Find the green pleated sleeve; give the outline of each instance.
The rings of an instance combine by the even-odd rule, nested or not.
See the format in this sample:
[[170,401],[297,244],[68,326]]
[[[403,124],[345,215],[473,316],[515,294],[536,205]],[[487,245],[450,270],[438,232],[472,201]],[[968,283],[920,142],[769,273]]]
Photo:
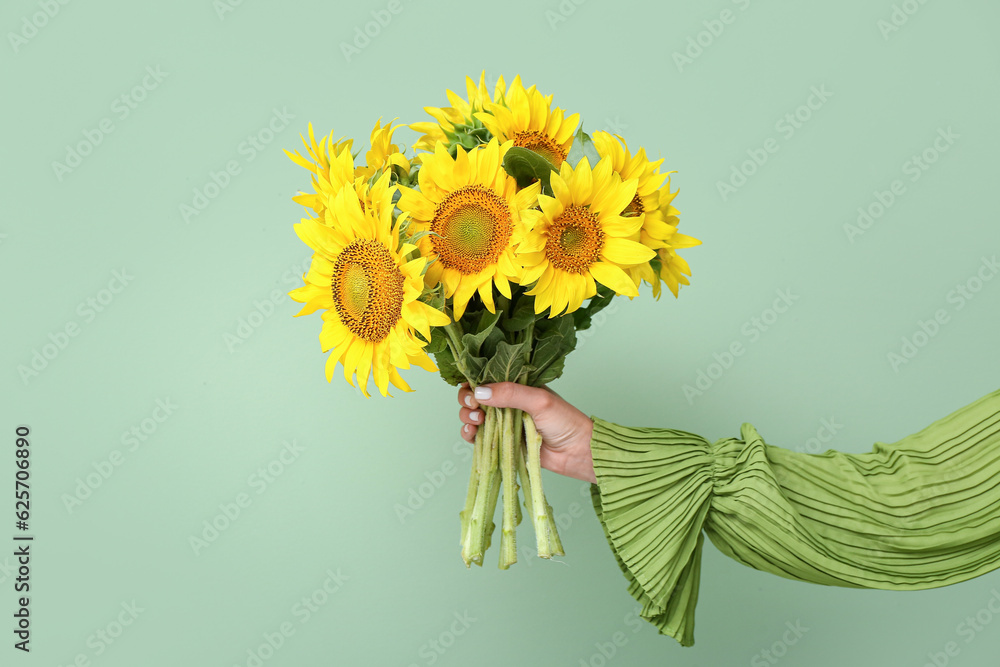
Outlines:
[[594,507],[632,596],[642,604],[641,616],[685,646],[694,645],[694,615],[697,602],[704,535],[723,553],[748,566],[788,578],[827,585],[894,590],[928,589],[965,581],[1000,567],[1000,393],[999,389],[895,443],[876,442],[871,452],[854,455],[831,450],[818,455],[796,452],[766,444],[751,424],[743,423],[740,438],[725,438],[712,443],[694,433],[662,428],[629,428],[595,418],[591,444],[597,483],[590,486]]

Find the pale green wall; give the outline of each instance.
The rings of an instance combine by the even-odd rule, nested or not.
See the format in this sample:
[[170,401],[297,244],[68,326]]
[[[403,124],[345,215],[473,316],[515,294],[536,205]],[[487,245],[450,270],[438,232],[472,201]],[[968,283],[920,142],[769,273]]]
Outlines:
[[[211,2],[70,2],[16,49],[11,39],[40,8],[33,0],[15,0],[0,8],[3,107],[0,272],[2,430],[11,444],[17,423],[33,428],[34,652],[16,657],[5,638],[3,664],[69,665],[81,653],[95,665],[247,665],[247,653],[287,621],[295,632],[264,665],[428,665],[428,642],[451,630],[455,613],[475,618],[435,665],[602,665],[597,643],[626,638],[609,665],[753,665],[796,622],[808,629],[778,664],[922,666],[954,640],[961,667],[995,665],[1000,648],[1000,619],[969,636],[964,619],[982,611],[1000,585],[1000,572],[945,589],[900,593],[819,587],[749,570],[706,545],[695,648],[684,649],[642,624],[580,483],[546,474],[546,492],[558,512],[579,515],[562,531],[567,557],[496,570],[494,545],[485,568],[466,571],[458,555],[458,515],[467,488],[467,449],[459,443],[454,390],[423,370],[407,372],[416,394],[366,401],[340,380],[324,382],[318,316],[292,319],[298,307],[285,297],[309,252],[291,231],[302,210],[290,197],[309,181],[283,154],[309,122],[365,144],[374,119],[426,120],[422,106],[445,104],[444,89],[463,90],[465,74],[517,74],[583,117],[587,130],[614,129],[674,170],[683,230],[705,241],[686,253],[695,275],[679,299],[625,301],[569,360],[567,374],[553,387],[583,410],[623,424],[672,426],[716,437],[734,436],[748,420],[773,444],[802,449],[827,418],[843,425],[828,446],[857,453],[908,434],[998,387],[1000,280],[990,282],[962,308],[948,294],[1000,250],[997,210],[998,8],[987,0],[915,3],[905,25],[884,37],[878,21],[892,21],[893,2],[645,2],[596,0],[486,3],[404,0],[375,38],[348,62],[340,47],[389,3],[245,2],[221,16]],[[241,492],[252,502],[216,541],[196,555],[188,540]],[[681,390],[736,340],[747,350],[703,395],[689,402]],[[886,358],[941,308],[950,319],[909,363],[894,369]],[[716,183],[771,137],[779,149],[735,192],[723,199]],[[852,243],[844,228],[898,178],[907,188],[881,217]],[[232,160],[239,171],[206,209],[186,223],[178,209]],[[104,120],[113,131],[61,181],[51,164]],[[949,126],[960,138],[915,182],[904,164]],[[23,381],[17,370],[71,322],[79,329],[39,375]],[[80,505],[68,511],[63,499],[117,449],[121,465]],[[438,470],[457,468],[416,513],[401,522],[394,508]],[[800,299],[755,340],[744,327],[787,288]],[[231,350],[226,337],[276,290],[279,302],[245,342]],[[678,68],[675,58],[726,8],[731,19],[698,57]],[[133,600],[145,611],[109,646],[90,638]],[[153,415],[158,399],[176,404],[174,412],[134,449],[121,435]],[[775,123],[807,101],[814,86],[832,94],[794,134]],[[240,145],[271,122],[273,108],[295,116],[260,154]],[[323,586],[329,571],[343,575],[339,590],[307,618],[294,605]],[[285,440],[303,448],[271,483],[253,475],[278,458]],[[134,110],[114,101],[142,82],[148,67],[162,71]],[[0,610],[13,611],[12,580],[2,571]],[[132,277],[118,294],[102,293],[117,269]],[[85,300],[111,298],[99,313]]]

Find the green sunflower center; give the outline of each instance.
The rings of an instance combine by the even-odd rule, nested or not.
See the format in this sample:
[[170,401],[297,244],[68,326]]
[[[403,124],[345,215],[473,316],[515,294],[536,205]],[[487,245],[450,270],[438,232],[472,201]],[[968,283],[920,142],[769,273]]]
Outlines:
[[565,159],[566,154],[558,143],[551,137],[541,132],[533,130],[517,132],[513,138],[514,146],[527,148],[543,156],[558,168]]
[[384,339],[400,319],[404,292],[404,277],[389,251],[382,243],[373,239],[356,239],[339,254],[333,268],[331,286],[334,305],[343,324],[357,337],[373,343]]
[[342,304],[344,308],[352,317],[361,318],[368,303],[369,287],[364,268],[358,264],[346,265],[342,280]]
[[464,274],[475,274],[498,261],[500,255],[507,247],[511,237],[513,226],[510,209],[507,201],[483,186],[476,184],[462,187],[449,194],[438,204],[434,218],[431,222],[431,244],[443,266],[455,269]]
[[593,264],[599,261],[599,256],[604,244],[605,235],[597,217],[586,206],[570,205],[550,224],[544,252],[547,258],[556,268],[567,272],[581,274],[586,273]]
[[640,197],[637,193],[632,200],[620,214],[625,217],[637,217],[643,215],[645,209]]

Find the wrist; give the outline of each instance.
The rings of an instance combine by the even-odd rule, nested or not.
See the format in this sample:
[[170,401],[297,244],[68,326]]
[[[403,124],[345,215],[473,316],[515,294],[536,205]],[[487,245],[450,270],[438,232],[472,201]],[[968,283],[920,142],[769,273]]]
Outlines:
[[578,436],[574,440],[572,445],[567,451],[560,474],[589,483],[597,483],[596,475],[594,470],[591,443],[594,423],[588,416],[580,421]]

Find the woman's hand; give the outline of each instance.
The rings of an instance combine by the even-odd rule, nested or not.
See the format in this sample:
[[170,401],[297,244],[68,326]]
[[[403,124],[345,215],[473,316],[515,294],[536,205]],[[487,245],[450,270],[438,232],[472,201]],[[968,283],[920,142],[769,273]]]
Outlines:
[[478,427],[483,421],[484,413],[479,406],[508,407],[522,410],[531,416],[539,433],[543,439],[540,455],[541,466],[556,473],[596,484],[590,445],[593,423],[589,417],[568,403],[548,387],[531,387],[510,382],[501,382],[478,386],[474,393],[465,382],[459,390],[458,399],[461,405],[460,418],[464,425],[461,431],[462,438],[473,443]]

